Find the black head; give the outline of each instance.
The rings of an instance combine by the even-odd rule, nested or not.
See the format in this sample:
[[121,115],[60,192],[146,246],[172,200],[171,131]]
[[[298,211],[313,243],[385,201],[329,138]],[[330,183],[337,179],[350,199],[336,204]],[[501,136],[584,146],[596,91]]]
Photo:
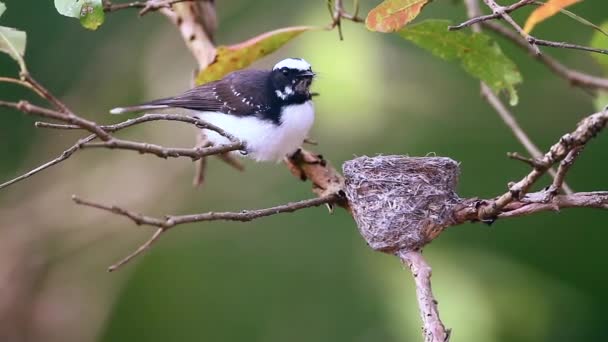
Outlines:
[[279,62],[274,66],[270,76],[272,90],[277,99],[284,103],[291,104],[297,104],[310,100],[310,86],[315,75],[311,68],[310,64],[304,60],[299,58],[288,58]]

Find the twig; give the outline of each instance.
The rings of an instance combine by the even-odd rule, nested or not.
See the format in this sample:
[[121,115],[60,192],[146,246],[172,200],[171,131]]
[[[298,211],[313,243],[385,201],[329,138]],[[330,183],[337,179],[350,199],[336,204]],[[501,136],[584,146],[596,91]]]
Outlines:
[[200,0],[157,0],[137,1],[126,3],[114,4],[108,0],[104,0],[103,5],[104,12],[113,12],[125,9],[134,8],[141,9],[139,12],[139,16],[143,16],[149,12],[156,11],[162,8],[170,8],[174,4],[182,2],[197,1],[202,1]]
[[[132,119],[113,125],[98,126],[106,132],[114,132],[139,124],[159,120],[183,122],[193,124],[200,128],[213,130],[226,137],[237,144],[238,140],[232,135],[220,128],[216,126],[203,121],[195,117],[175,114],[147,114],[140,117]],[[96,136],[94,135],[82,139],[77,142],[71,147],[66,150],[58,157],[31,170],[26,173],[4,183],[0,185],[0,189],[16,183],[65,160],[83,146],[90,147],[87,144],[94,140]],[[76,125],[59,124],[44,122],[36,122],[35,126],[40,128],[63,129],[73,130],[78,129],[83,129],[83,127]],[[189,152],[196,154],[200,153],[202,149],[190,149]],[[210,153],[214,150],[205,150],[204,153]],[[162,150],[164,147],[156,146]],[[0,101],[1,106],[3,101]]]
[[[516,137],[528,152],[531,155],[536,159],[541,157],[542,153],[539,148],[535,145],[517,122],[514,117],[498,97],[484,82],[480,82],[482,95],[496,111],[504,122],[512,131]],[[465,4],[467,8],[468,17],[478,17],[480,12],[479,4],[477,0],[466,0]],[[481,28],[479,23],[471,23],[473,31],[480,32]],[[534,54],[534,49],[529,45],[524,42],[522,42],[528,49],[532,51],[534,56],[543,56]],[[572,189],[566,184],[565,189],[568,193],[572,193]],[[555,177],[555,170],[551,168],[549,172]],[[519,160],[526,161],[522,158],[512,157]]]
[[110,135],[94,122],[85,119],[71,113],[64,113],[34,105],[26,101],[20,101],[17,103],[4,101],[0,100],[0,106],[15,109],[27,114],[32,114],[73,124],[87,130],[92,133],[97,135],[101,140],[106,141],[110,140],[112,138]]
[[536,38],[528,35],[527,41],[531,44],[557,48],[572,49],[603,54],[608,54],[608,50],[604,49],[596,48],[585,46],[564,42],[557,42],[541,39]]
[[22,80],[9,77],[0,77],[0,82],[5,83],[9,83],[16,84],[29,89],[36,93],[36,94],[42,98],[44,98],[44,94],[27,82]]
[[[233,135],[219,127],[209,123],[196,117],[186,115],[174,114],[146,114],[139,117],[126,120],[126,121],[111,125],[104,125],[99,127],[107,132],[114,132],[134,125],[154,121],[175,121],[193,124],[198,128],[212,130],[234,142],[238,142],[238,139]],[[36,122],[35,125],[40,128],[65,129],[71,130],[78,129],[83,129],[80,125],[67,125],[42,122]]]
[[541,53],[537,45],[540,45],[535,38],[531,36],[522,29],[512,18],[506,11],[507,7],[500,6],[493,0],[483,0],[486,5],[492,10],[494,14],[499,16],[512,26],[520,35],[528,40],[528,42],[533,50],[535,55],[540,55]]
[[538,166],[538,162],[533,158],[524,157],[516,152],[509,152],[508,151],[507,156],[512,159],[521,161],[532,167],[536,167]]
[[[511,130],[519,141],[534,159],[540,158],[542,157],[542,153],[538,147],[534,144],[518,123],[515,118],[498,97],[485,83],[481,83],[481,94],[496,111],[505,123]],[[567,184],[563,184],[564,191],[567,193],[573,193],[572,189]],[[548,172],[555,178],[557,173],[554,168],[549,168]]]
[[[608,209],[608,191],[598,191],[596,192],[586,192],[576,193],[569,195],[557,195],[547,202],[543,192],[535,193],[525,197],[520,201],[509,204],[497,217],[502,218],[525,216],[545,211],[558,211],[564,208],[587,208]],[[530,200],[535,197],[539,200]]]
[[[447,28],[450,30],[459,30],[472,25],[490,20],[497,19],[501,18],[503,16],[499,13],[492,13],[494,14],[478,16],[470,19],[458,25],[450,26]],[[504,13],[510,13],[520,8],[534,3],[536,0],[521,0],[516,3],[503,8]]]
[[108,272],[112,272],[124,265],[145,251],[150,248],[153,243],[157,241],[165,230],[164,228],[158,228],[152,236],[143,244],[130,254],[116,263],[108,267]]
[[608,111],[604,111],[598,113],[592,114],[581,121],[576,129],[571,133],[566,134],[560,138],[559,142],[553,145],[547,153],[537,160],[538,164],[530,173],[518,182],[510,186],[509,191],[488,204],[480,206],[478,212],[479,219],[483,221],[488,220],[493,220],[509,203],[522,197],[535,182],[554,164],[565,158],[572,150],[583,146],[592,138],[604,128],[608,122]]
[[87,200],[81,199],[74,195],[72,198],[76,204],[87,206],[107,211],[131,219],[136,225],[145,225],[154,226],[159,228],[154,235],[134,252],[127,257],[111,267],[109,271],[112,271],[128,262],[144,251],[159,238],[162,233],[178,225],[197,222],[217,221],[221,220],[226,221],[239,221],[244,222],[249,221],[263,217],[284,213],[293,212],[301,209],[318,206],[341,201],[342,197],[337,194],[332,194],[325,196],[281,205],[269,208],[253,210],[245,210],[238,212],[209,212],[200,214],[171,216],[167,216],[163,219],[147,216],[116,206],[111,206]]
[[568,68],[555,59],[545,54],[535,55],[534,54],[530,46],[522,37],[500,24],[489,22],[485,22],[481,25],[497,33],[510,40],[521,48],[529,52],[533,58],[547,66],[553,73],[569,81],[572,85],[586,88],[599,89],[608,89],[608,79],[594,76],[574,70]]
[[171,157],[175,158],[180,157],[188,157],[195,160],[205,156],[213,155],[245,149],[245,145],[240,142],[233,142],[228,144],[203,148],[174,148],[166,147],[154,144],[137,142],[122,139],[112,138],[111,140],[100,142],[93,142],[82,144],[81,143],[80,148],[98,148],[119,149],[136,151],[143,154],[146,153],[153,154],[162,158],[167,158]]
[[[343,0],[334,0],[334,5],[333,9],[329,5],[329,9],[332,16],[332,23],[330,23],[329,28],[333,28],[338,27],[339,40],[343,40],[343,36],[341,22],[342,19],[350,20],[354,22],[364,22],[364,19],[358,17],[359,7],[358,1],[354,1],[354,14],[350,14],[344,9]],[[328,5],[332,4],[328,0]]]
[[87,143],[91,141],[97,137],[93,134],[81,139],[72,146],[66,150],[62,152],[59,156],[54,159],[35,168],[29,171],[24,174],[17,177],[4,183],[0,184],[0,189],[4,188],[25,179],[30,177],[39,172],[43,170],[61,162],[67,159],[78,150],[80,145]]
[[553,182],[547,191],[552,196],[558,193],[558,192],[562,187],[567,194],[571,194],[573,192],[568,192],[564,181],[566,174],[569,170],[580,153],[583,150],[584,146],[580,146],[572,149],[565,158],[561,161]]
[[65,114],[69,116],[74,116],[73,112],[61,101],[55,96],[52,93],[36,80],[27,72],[22,72],[21,75],[22,80],[28,83],[35,89],[38,94],[52,104],[56,109]]
[[[557,195],[551,198],[548,202],[546,190],[527,194],[522,198],[518,200],[514,200],[500,209],[497,218],[508,218],[526,216],[546,211],[556,211],[566,208],[585,208],[608,209],[608,191],[585,192],[581,192],[568,195]],[[456,208],[453,213],[453,217],[454,221],[452,226],[462,224],[468,222],[474,222],[479,220],[479,207],[485,203],[492,202],[492,200],[469,199],[463,201],[461,205]]]
[[425,342],[445,342],[449,341],[450,335],[450,329],[446,329],[439,316],[438,308],[437,307],[438,303],[433,296],[431,284],[431,268],[422,255],[420,251],[400,251],[396,254],[401,260],[410,270],[415,281],[418,304],[420,315],[423,323],[422,332]]

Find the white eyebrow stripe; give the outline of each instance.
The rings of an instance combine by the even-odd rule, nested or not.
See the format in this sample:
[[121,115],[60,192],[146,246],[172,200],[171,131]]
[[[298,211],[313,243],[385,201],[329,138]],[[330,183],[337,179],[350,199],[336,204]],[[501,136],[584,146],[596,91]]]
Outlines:
[[302,59],[296,58],[287,58],[277,63],[273,68],[273,70],[275,70],[280,69],[285,67],[289,69],[294,69],[303,71],[310,70],[311,70],[311,66],[309,63]]

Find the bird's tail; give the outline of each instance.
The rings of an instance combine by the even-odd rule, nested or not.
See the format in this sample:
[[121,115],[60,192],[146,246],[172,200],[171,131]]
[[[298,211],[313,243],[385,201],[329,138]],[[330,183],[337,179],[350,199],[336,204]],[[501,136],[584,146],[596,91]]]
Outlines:
[[136,112],[148,110],[153,109],[160,109],[169,108],[169,106],[167,105],[153,104],[141,104],[143,105],[139,105],[124,107],[119,107],[111,109],[110,112],[112,114],[120,114],[132,112]]

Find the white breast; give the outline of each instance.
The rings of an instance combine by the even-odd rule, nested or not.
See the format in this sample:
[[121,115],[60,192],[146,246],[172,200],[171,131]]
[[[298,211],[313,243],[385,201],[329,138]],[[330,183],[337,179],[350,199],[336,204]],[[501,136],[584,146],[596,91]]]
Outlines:
[[[281,116],[280,124],[276,124],[268,120],[262,120],[254,116],[242,117],[213,112],[198,112],[196,116],[227,131],[245,143],[248,151],[248,156],[258,161],[281,161],[285,155],[295,152],[302,144],[314,122],[314,107],[311,100],[301,104],[284,107]],[[226,138],[213,131],[204,130],[210,141],[216,144],[225,144],[229,142]]]

